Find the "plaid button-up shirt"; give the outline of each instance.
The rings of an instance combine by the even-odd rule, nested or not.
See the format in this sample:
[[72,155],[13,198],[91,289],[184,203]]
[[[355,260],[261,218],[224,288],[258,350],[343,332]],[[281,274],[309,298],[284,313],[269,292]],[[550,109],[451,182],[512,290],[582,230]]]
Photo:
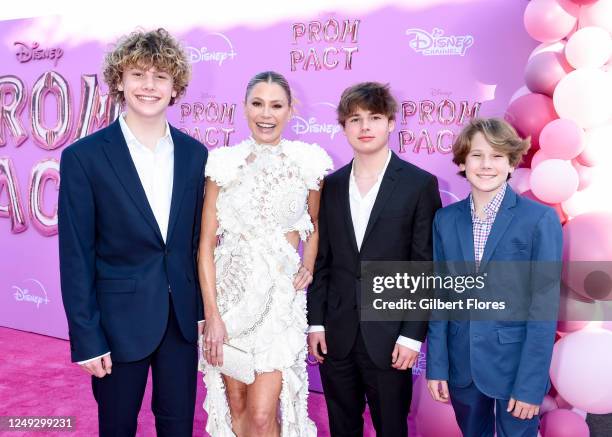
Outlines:
[[505,182],[504,185],[491,201],[485,206],[484,210],[486,218],[482,219],[477,216],[474,207],[472,195],[470,193],[470,206],[473,231],[474,247],[474,251],[476,267],[478,270],[483,255],[487,240],[498,211],[500,207],[506,191],[507,184]]

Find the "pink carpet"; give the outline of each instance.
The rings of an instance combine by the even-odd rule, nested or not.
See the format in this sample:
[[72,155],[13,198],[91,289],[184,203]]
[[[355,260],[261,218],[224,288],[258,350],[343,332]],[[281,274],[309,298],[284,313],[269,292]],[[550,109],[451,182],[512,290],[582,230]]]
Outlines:
[[[59,339],[0,327],[0,350],[2,354],[0,361],[0,416],[16,415],[17,416],[33,415],[56,416],[75,416],[75,432],[0,432],[0,435],[10,437],[44,435],[90,437],[97,435],[97,408],[91,392],[91,379],[78,366],[70,362],[68,341]],[[309,399],[309,415],[315,422],[321,437],[329,436],[327,413],[322,394],[311,393]],[[154,419],[150,409],[151,385],[149,382],[139,419],[138,436],[155,436]],[[200,377],[199,381],[194,430],[194,436],[201,437],[205,435],[204,428],[206,417],[202,407],[205,391]],[[368,416],[365,437],[374,437]]]

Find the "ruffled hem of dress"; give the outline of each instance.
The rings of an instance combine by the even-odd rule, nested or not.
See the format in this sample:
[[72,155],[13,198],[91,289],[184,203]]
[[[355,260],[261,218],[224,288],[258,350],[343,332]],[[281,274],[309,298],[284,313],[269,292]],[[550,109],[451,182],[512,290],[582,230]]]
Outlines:
[[[307,404],[308,394],[308,380],[306,370],[305,353],[305,348],[299,358],[302,362],[297,362],[293,366],[283,369],[272,369],[281,371],[282,385],[280,396],[281,426],[281,437],[317,437],[317,430],[315,424],[308,416]],[[225,386],[220,372],[216,369],[209,366],[204,366],[204,381],[207,391],[203,407],[208,416],[205,429],[210,436],[219,437],[235,437],[232,427],[231,416],[228,402],[225,392]]]

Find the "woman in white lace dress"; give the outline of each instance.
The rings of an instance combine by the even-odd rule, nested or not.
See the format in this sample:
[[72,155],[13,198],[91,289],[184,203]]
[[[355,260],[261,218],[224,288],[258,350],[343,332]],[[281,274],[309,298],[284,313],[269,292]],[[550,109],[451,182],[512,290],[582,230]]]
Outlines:
[[[332,165],[330,157],[318,145],[282,139],[281,134],[291,115],[291,91],[284,77],[275,72],[264,72],[255,76],[248,84],[245,99],[245,113],[252,136],[238,145],[216,149],[210,153],[206,169],[207,179],[199,253],[199,270],[206,317],[203,346],[205,361],[202,367],[207,391],[204,407],[208,415],[206,431],[214,437],[238,436],[258,436],[307,437],[316,436],[316,428],[307,413],[308,379],[306,369],[306,332],[305,287],[311,282],[318,241],[317,226],[321,181]],[[223,361],[222,345],[225,341],[252,354],[256,373],[255,381],[248,385],[220,373],[218,367]],[[303,243],[303,258],[301,262],[297,250],[300,239]],[[277,415],[280,405],[280,425]]]

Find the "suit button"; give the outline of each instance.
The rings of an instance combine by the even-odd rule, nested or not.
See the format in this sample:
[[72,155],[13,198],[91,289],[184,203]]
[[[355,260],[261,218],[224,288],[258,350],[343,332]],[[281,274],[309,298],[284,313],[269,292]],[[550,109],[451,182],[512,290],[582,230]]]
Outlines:
[[164,255],[168,255],[169,254],[169,250],[166,248],[164,251]]

